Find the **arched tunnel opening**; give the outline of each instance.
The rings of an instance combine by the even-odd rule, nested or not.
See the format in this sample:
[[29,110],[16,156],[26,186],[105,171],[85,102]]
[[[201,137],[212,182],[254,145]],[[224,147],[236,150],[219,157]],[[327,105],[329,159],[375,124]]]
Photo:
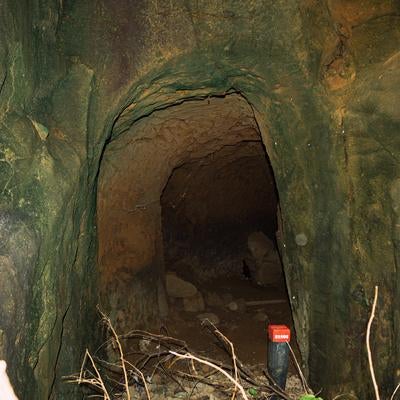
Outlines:
[[[287,297],[286,285],[276,241],[278,197],[272,171],[258,131],[257,137],[226,146],[199,159],[190,160],[174,169],[161,195],[162,223],[167,292],[169,304],[169,330],[174,336],[183,337],[202,350],[207,350],[208,340],[197,332],[199,322],[206,318],[216,323],[234,342],[246,362],[261,363],[265,361],[266,340],[265,329],[267,323],[284,323],[291,326],[291,315]],[[249,331],[252,339],[249,345]]]
[[[378,388],[382,399],[399,397],[400,323],[400,116],[398,104],[400,81],[400,2],[395,0],[281,1],[168,1],[126,0],[26,1],[0,0],[2,35],[0,47],[0,378],[7,374],[19,400],[83,398],[87,393],[78,374],[88,352],[108,363],[116,364],[108,352],[111,333],[98,327],[105,322],[96,306],[109,318],[119,335],[138,330],[185,339],[199,356],[209,346],[207,326],[202,322],[205,313],[231,341],[245,365],[265,364],[267,341],[266,323],[286,324],[296,328],[294,346],[307,382],[298,394],[286,397],[301,399],[308,393],[324,399],[369,399]],[[106,385],[117,390],[107,398],[121,398],[130,391],[118,369]],[[225,379],[225,398],[241,394]],[[187,289],[184,295],[171,292],[173,279]],[[138,373],[129,365],[129,387],[135,385]],[[90,364],[85,376],[91,380],[95,371]],[[64,380],[66,376],[77,378],[72,386]],[[180,397],[159,395],[150,399]]]
[[98,190],[98,226],[100,281],[102,305],[122,332],[137,328],[167,329],[168,334],[183,339],[200,352],[208,349],[208,339],[199,332],[203,319],[208,319],[221,329],[233,340],[242,359],[253,364],[264,364],[266,355],[266,323],[293,325],[282,264],[278,249],[278,229],[277,214],[279,199],[272,169],[252,108],[244,98],[236,93],[225,96],[189,101],[157,111],[133,124],[131,128],[106,146],[100,170]]

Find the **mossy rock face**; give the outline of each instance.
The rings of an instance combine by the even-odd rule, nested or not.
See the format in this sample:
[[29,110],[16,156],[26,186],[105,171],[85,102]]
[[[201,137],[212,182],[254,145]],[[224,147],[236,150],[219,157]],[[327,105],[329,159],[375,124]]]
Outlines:
[[[233,1],[170,2],[132,1],[44,1],[20,2],[1,0],[0,5],[0,276],[0,355],[8,360],[13,381],[21,399],[76,398],[75,388],[61,383],[61,376],[79,370],[83,348],[96,344],[95,305],[99,301],[96,253],[96,187],[102,153],[109,140],[135,131],[135,122],[159,110],[184,101],[235,92],[243,95],[252,107],[273,167],[279,193],[282,237],[280,243],[300,346],[313,386],[326,388],[324,395],[352,392],[361,399],[370,397],[366,355],[363,339],[375,284],[380,287],[374,351],[379,380],[387,392],[392,388],[400,355],[397,344],[400,340],[399,293],[399,201],[400,119],[398,103],[400,88],[398,2],[394,1]],[[157,275],[143,270],[142,281],[131,284],[138,291],[149,285],[151,303],[156,303]],[[148,304],[138,304],[146,323]]]
[[[17,344],[27,342],[27,321],[29,317],[29,296],[34,280],[34,268],[38,246],[35,232],[30,231],[28,219],[20,213],[2,212],[0,218],[0,238],[1,242],[0,253],[0,279],[3,285],[0,296],[0,324],[1,328],[0,337],[0,358],[8,360],[13,360],[17,365],[24,366],[27,348],[22,348]],[[28,368],[13,368],[11,377],[21,381],[31,374]]]

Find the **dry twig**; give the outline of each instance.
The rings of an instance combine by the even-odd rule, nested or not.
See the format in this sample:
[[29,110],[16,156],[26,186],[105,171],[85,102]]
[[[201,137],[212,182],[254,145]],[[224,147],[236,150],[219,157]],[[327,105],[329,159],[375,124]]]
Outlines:
[[298,362],[295,354],[289,342],[286,342],[288,346],[293,360],[300,378],[304,390],[306,394],[312,394],[313,392],[309,386],[305,377],[300,367],[299,362]]
[[378,387],[375,375],[372,357],[370,345],[370,336],[371,326],[375,316],[375,312],[378,296],[378,286],[375,286],[375,291],[373,304],[370,317],[368,322],[366,336],[366,342],[368,357],[369,367],[373,385],[374,386],[375,396],[376,400],[380,400],[379,387]]
[[[237,365],[237,360],[233,344],[226,336],[221,333],[211,321],[207,320],[206,321],[213,329],[213,333],[219,337],[226,344],[228,344],[230,350],[230,354],[232,359],[234,371],[234,378],[236,382],[239,382],[238,370]],[[237,386],[235,384],[231,399],[232,400],[235,398],[237,390]]]
[[390,400],[393,400],[396,394],[400,387],[400,383],[399,382],[392,394],[390,398]]
[[123,371],[127,400],[131,400],[129,389],[129,386],[128,377],[125,364],[126,360],[124,358],[124,352],[123,354],[122,346],[120,342],[117,334],[113,327],[113,326],[109,318],[97,307],[98,311],[102,317],[102,319],[105,323],[110,331],[111,331],[116,342],[118,347],[120,359],[121,361],[121,366]]
[[[117,334],[109,318],[99,310],[102,319],[112,337],[105,342],[108,346],[112,341],[118,345],[112,348],[118,353],[120,363],[114,363],[86,354],[81,370],[80,378],[74,377],[73,383],[85,383],[102,395],[103,400],[121,399],[120,389],[122,385],[127,400],[129,395],[128,378],[132,375],[137,376],[143,385],[148,400],[150,400],[151,393],[145,375],[152,379],[156,371],[162,378],[165,385],[177,385],[181,390],[192,394],[200,382],[213,387],[221,393],[230,393],[231,400],[239,393],[244,400],[248,400],[247,389],[254,388],[264,398],[274,393],[284,400],[292,400],[290,396],[276,385],[266,373],[267,378],[258,377],[238,359],[232,342],[224,335],[210,322],[206,324],[211,332],[229,355],[232,361],[232,365],[214,358],[200,356],[191,350],[184,341],[168,336],[135,330],[123,335]],[[211,368],[211,373],[207,372],[206,376],[202,376],[195,363],[206,365]],[[126,341],[131,353],[124,353],[122,347],[122,341]],[[117,388],[115,396],[105,388]],[[225,379],[217,380],[216,376],[219,372]],[[102,378],[96,365],[102,366]],[[147,346],[141,346],[140,342],[147,342]],[[91,364],[88,369],[87,365],[89,359]],[[184,363],[178,362],[180,360],[188,360]],[[184,383],[190,383],[190,388]],[[128,361],[127,354],[131,355]],[[194,387],[191,383],[196,382]],[[103,345],[98,350],[103,349]],[[90,371],[94,369],[94,374]]]
[[150,400],[150,395],[147,383],[145,378],[142,372],[137,367],[130,363],[131,362],[126,361],[141,378],[142,382],[143,382],[146,394],[148,400]]
[[[94,362],[93,358],[87,349],[86,349],[83,361],[81,367],[80,372],[78,377],[75,376],[67,377],[67,382],[72,383],[76,383],[79,385],[84,384],[89,386],[102,393],[103,400],[111,400],[110,396],[107,390],[103,380],[97,367],[95,362]],[[96,376],[92,378],[87,378],[86,375],[87,371],[86,366],[87,359],[89,359]]]
[[183,354],[182,354],[172,351],[169,352],[174,355],[180,359],[185,359],[194,360],[200,363],[208,366],[214,369],[215,369],[221,373],[237,387],[245,400],[249,400],[243,387],[243,386],[224,370],[216,365],[208,361],[195,356],[189,353]]

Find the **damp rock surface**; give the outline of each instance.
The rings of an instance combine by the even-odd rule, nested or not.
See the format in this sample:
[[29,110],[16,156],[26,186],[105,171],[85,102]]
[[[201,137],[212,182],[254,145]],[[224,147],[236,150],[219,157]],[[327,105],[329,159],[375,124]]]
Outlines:
[[195,296],[198,292],[196,287],[191,283],[182,279],[173,273],[168,273],[166,276],[166,284],[167,294],[172,297],[177,298],[190,298]]
[[[400,148],[400,120],[398,103],[400,59],[399,2],[391,0],[297,0],[200,2],[132,0],[90,2],[82,0],[71,2],[44,0],[24,3],[2,0],[0,16],[0,204],[1,217],[0,352],[7,360],[12,382],[20,399],[79,398],[78,388],[63,384],[62,377],[77,369],[85,348],[98,346],[100,337],[95,331],[96,304],[101,304],[121,329],[160,325],[158,307],[164,294],[160,195],[175,167],[184,165],[183,176],[193,169],[193,158],[212,162],[212,154],[220,149],[232,161],[232,146],[260,138],[268,154],[279,196],[279,246],[291,300],[298,341],[312,386],[324,389],[323,397],[334,397],[339,393],[353,393],[361,400],[372,396],[363,338],[375,284],[380,288],[378,323],[374,328],[373,357],[383,395],[390,395],[396,384],[396,369],[400,360],[399,232],[398,191]],[[223,222],[239,216],[219,198],[214,198],[215,208],[199,207],[185,210],[189,230],[221,216]],[[240,171],[247,165],[250,179],[262,170],[245,160],[230,181],[223,172],[218,182],[238,185],[248,176]],[[254,196],[248,196],[254,210],[262,208]],[[209,191],[203,190],[198,195],[202,200]],[[210,272],[218,271],[217,259]]]
[[185,311],[190,312],[201,312],[205,310],[205,305],[203,295],[199,292],[198,292],[193,296],[183,298],[183,306]]

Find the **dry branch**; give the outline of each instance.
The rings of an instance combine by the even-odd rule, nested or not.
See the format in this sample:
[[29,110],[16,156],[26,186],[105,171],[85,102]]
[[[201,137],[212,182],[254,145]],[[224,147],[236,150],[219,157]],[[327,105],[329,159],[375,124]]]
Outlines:
[[248,400],[248,397],[242,385],[224,370],[216,365],[208,361],[195,356],[189,353],[184,354],[180,354],[176,352],[172,351],[169,352],[174,355],[180,359],[185,359],[194,360],[200,363],[208,366],[220,372],[221,373],[237,387],[245,400]]
[[[266,377],[257,376],[237,357],[233,343],[208,320],[204,321],[202,325],[217,339],[220,346],[231,357],[232,365],[218,359],[198,355],[183,341],[166,335],[156,334],[141,330],[133,330],[123,335],[118,335],[109,318],[102,312],[98,310],[111,336],[98,350],[111,343],[117,344],[112,349],[117,352],[120,364],[112,363],[92,354],[86,350],[79,374],[67,377],[66,381],[82,385],[86,385],[97,393],[88,397],[96,397],[105,400],[131,400],[129,381],[129,377],[137,377],[143,386],[147,400],[151,400],[151,391],[149,385],[155,375],[163,378],[163,385],[175,384],[183,391],[187,392],[190,398],[200,383],[206,384],[226,395],[231,392],[231,400],[236,399],[238,392],[244,400],[249,400],[246,391],[252,388],[260,394],[257,398],[268,399],[274,394],[285,400],[293,400],[289,394],[280,388],[266,370],[262,371]],[[379,390],[375,375],[370,344],[371,329],[375,315],[378,298],[378,286],[375,286],[375,294],[366,332],[366,342],[369,366],[375,394],[375,400],[380,400]],[[305,392],[312,395],[312,391],[308,385],[293,352],[292,348],[288,344],[303,385]],[[196,369],[195,362],[210,367],[211,371],[204,376]],[[400,382],[391,395],[390,400],[394,400],[395,396],[400,388]],[[127,353],[123,352],[122,340],[132,351]],[[112,393],[115,388],[124,388],[124,393]],[[219,372],[226,380],[215,380]],[[188,388],[185,384],[194,382],[194,386]],[[345,394],[341,394],[333,399],[340,399]],[[145,342],[147,346],[141,346],[141,341]],[[187,363],[178,362],[187,359]]]
[[[164,386],[174,385],[191,396],[199,383],[207,384],[225,396],[230,392],[231,400],[239,395],[245,400],[250,398],[245,392],[251,388],[256,389],[261,398],[267,398],[275,393],[284,400],[293,400],[288,394],[277,386],[269,377],[257,376],[242,362],[237,357],[233,343],[208,320],[204,325],[208,330],[218,341],[222,348],[231,358],[231,364],[219,359],[197,355],[184,341],[168,336],[148,332],[141,330],[134,330],[122,335],[118,335],[109,318],[99,310],[102,320],[105,324],[110,335],[105,344],[113,343],[117,346],[110,346],[111,350],[115,352],[119,359],[117,363],[104,360],[96,354],[92,355],[87,351],[82,366],[80,374],[74,377],[70,377],[69,381],[81,384],[85,384],[91,388],[105,400],[124,399],[128,400],[132,389],[129,385],[129,377],[135,377],[137,388],[139,394],[141,385],[147,400],[151,400],[151,391],[154,386],[148,386],[156,373]],[[205,372],[206,376],[202,376],[201,368],[197,368],[196,363],[202,364],[210,368],[210,372]],[[223,379],[217,379],[218,374],[222,374]],[[130,350],[124,353],[123,346]],[[189,361],[182,364],[181,360]],[[103,349],[103,344],[98,350]],[[120,393],[123,388],[124,394]]]
[[124,377],[125,386],[127,398],[127,400],[131,400],[129,389],[129,385],[127,372],[125,364],[124,354],[122,348],[122,346],[120,342],[117,334],[109,318],[97,307],[98,311],[102,317],[102,321],[106,324],[107,328],[111,331],[114,338],[116,342],[118,347],[119,355],[121,361],[121,365]]
[[[78,376],[74,376],[66,377],[66,381],[70,383],[76,383],[79,385],[86,385],[92,388],[97,392],[102,393],[103,400],[111,400],[110,396],[100,373],[93,358],[87,349],[86,349],[83,361],[81,367],[80,372]],[[91,366],[95,373],[95,377],[90,378],[86,376],[94,375],[86,368],[87,361],[89,359]]]
[[308,394],[312,394],[313,393],[307,382],[307,381],[300,367],[299,362],[298,362],[295,354],[289,342],[287,342],[293,361],[296,367],[297,371],[302,383],[304,391]]
[[390,398],[390,400],[393,400],[396,394],[400,387],[400,383],[399,383],[394,390]]
[[378,286],[375,286],[375,292],[374,297],[373,304],[370,317],[368,322],[366,336],[366,342],[368,357],[369,367],[372,381],[374,388],[375,396],[376,400],[380,400],[379,388],[377,384],[373,363],[370,345],[370,336],[371,326],[375,316],[375,312],[378,296]]

